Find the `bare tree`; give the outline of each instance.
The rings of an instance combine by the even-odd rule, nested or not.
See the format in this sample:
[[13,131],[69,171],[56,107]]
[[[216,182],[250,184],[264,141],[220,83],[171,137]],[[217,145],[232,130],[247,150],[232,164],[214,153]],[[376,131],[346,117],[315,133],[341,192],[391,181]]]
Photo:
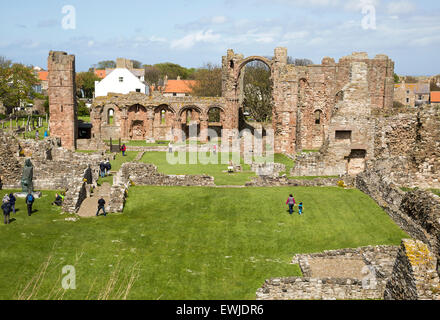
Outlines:
[[220,66],[209,63],[206,63],[202,68],[198,69],[194,72],[193,77],[196,81],[195,85],[191,86],[192,92],[194,96],[217,97],[221,96],[222,92],[222,70]]
[[296,66],[305,66],[313,64],[313,61],[309,59],[303,58],[299,59],[297,58],[293,58],[290,56],[288,56],[287,61],[288,64],[292,64]]

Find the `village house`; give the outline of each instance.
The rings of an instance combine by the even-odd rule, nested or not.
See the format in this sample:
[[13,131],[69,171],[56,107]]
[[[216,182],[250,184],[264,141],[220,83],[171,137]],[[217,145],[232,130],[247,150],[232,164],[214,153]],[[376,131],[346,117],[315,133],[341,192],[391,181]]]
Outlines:
[[192,91],[192,87],[196,84],[196,80],[181,80],[180,76],[175,80],[168,80],[166,77],[164,83],[163,96],[166,97],[180,97],[191,96]]
[[429,82],[407,83],[403,80],[402,83],[394,84],[394,101],[401,103],[402,105],[414,107],[419,106],[426,104],[429,104],[430,98],[430,86]]
[[137,92],[145,94],[149,94],[149,87],[144,81],[144,69],[134,69],[132,61],[118,57],[117,62],[117,69],[105,69],[105,77],[103,80],[95,82],[95,97],[106,96],[111,93],[127,94],[131,92]]
[[430,102],[433,106],[434,105],[440,106],[440,91],[432,91],[430,97]]

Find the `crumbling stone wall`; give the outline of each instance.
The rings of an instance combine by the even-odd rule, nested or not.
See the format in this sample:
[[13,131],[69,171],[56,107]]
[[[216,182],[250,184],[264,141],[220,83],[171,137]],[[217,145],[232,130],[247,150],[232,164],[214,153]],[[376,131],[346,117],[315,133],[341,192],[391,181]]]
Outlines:
[[424,191],[419,190],[408,192],[404,192],[395,184],[389,176],[389,167],[373,167],[358,175],[355,180],[355,186],[362,191],[371,197],[387,212],[397,225],[413,237],[426,243],[433,251],[436,255],[440,256],[440,198],[434,194]]
[[436,258],[424,243],[416,240],[404,239],[402,243],[395,262],[392,275],[387,284],[384,294],[384,299],[389,300],[440,300],[440,285],[439,276],[436,270]]
[[75,67],[75,55],[68,55],[64,52],[50,51],[48,59],[49,85],[48,93],[49,97],[49,102],[50,122],[49,124],[51,136],[60,138],[63,147],[72,150],[76,149],[76,141],[78,134],[77,107],[76,100]]
[[399,113],[394,115],[378,117],[375,129],[376,134],[375,139],[374,158],[377,161],[369,166],[388,166],[389,174],[395,183],[407,187],[412,188],[416,187],[423,188],[440,188],[440,109],[435,107],[427,106],[422,108],[405,110],[405,113]]
[[316,153],[302,154],[296,157],[296,163],[293,169],[292,174],[296,176],[326,176],[350,174],[354,175],[364,171],[366,161],[374,156],[374,122],[371,116],[371,111],[373,107],[369,89],[368,76],[368,63],[353,61],[350,66],[350,82],[340,90],[341,99],[334,107],[328,126],[328,134],[325,142],[320,151]]

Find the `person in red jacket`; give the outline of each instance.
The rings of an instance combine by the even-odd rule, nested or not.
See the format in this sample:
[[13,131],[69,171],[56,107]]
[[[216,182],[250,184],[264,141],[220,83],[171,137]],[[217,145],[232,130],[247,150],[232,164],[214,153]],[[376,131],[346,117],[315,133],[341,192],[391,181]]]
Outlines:
[[292,194],[290,194],[286,202],[286,203],[289,207],[289,213],[292,214],[293,212],[293,208],[295,204],[295,199],[294,199]]
[[125,144],[124,143],[121,147],[122,155],[125,156],[126,148]]

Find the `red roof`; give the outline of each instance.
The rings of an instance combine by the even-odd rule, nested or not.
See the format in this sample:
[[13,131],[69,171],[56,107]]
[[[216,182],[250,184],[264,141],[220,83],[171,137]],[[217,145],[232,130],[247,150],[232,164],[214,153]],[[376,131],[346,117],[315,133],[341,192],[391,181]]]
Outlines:
[[432,91],[431,94],[431,102],[438,103],[440,103],[440,91]]
[[106,77],[106,70],[95,70],[95,75],[100,78],[103,79]]
[[39,71],[38,74],[40,80],[43,81],[48,81],[48,71]]
[[164,93],[189,93],[193,92],[191,86],[193,86],[198,82],[195,80],[168,80]]

